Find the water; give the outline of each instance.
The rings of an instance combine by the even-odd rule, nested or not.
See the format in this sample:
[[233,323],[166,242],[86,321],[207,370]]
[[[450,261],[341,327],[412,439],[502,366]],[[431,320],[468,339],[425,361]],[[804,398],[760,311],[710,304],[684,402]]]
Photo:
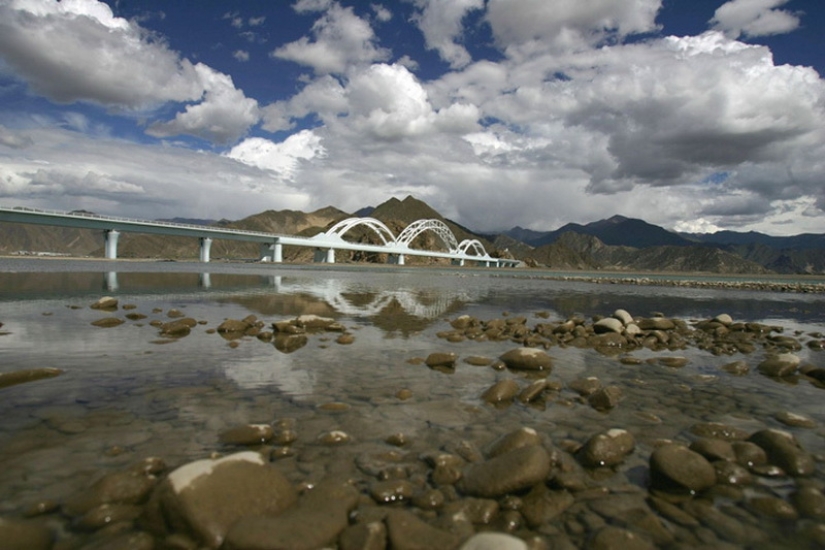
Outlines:
[[[647,363],[628,365],[592,349],[551,347],[556,366],[549,378],[566,388],[542,406],[513,405],[499,410],[481,402],[481,393],[499,379],[524,377],[459,362],[453,373],[438,372],[414,361],[436,351],[494,358],[515,346],[509,342],[447,342],[437,334],[450,328],[448,320],[466,314],[482,319],[525,316],[529,325],[576,316],[609,315],[620,307],[639,317],[661,312],[669,317],[695,321],[728,312],[735,320],[776,325],[805,342],[825,331],[825,295],[587,283],[537,278],[535,272],[460,268],[439,269],[355,266],[294,266],[13,259],[0,263],[0,372],[52,367],[65,371],[60,376],[0,389],[0,514],[13,515],[43,499],[63,500],[103,475],[148,456],[160,456],[172,467],[228,449],[219,443],[218,434],[234,425],[294,419],[300,436],[294,447],[303,461],[284,462],[284,469],[295,483],[335,471],[355,472],[358,458],[383,447],[386,436],[402,431],[409,439],[412,457],[466,439],[482,448],[497,436],[522,426],[534,427],[550,444],[582,443],[599,431],[619,426],[633,432],[638,448],[606,485],[625,483],[644,489],[647,458],[660,438],[690,442],[689,427],[700,422],[721,422],[750,431],[774,426],[792,432],[805,449],[821,457],[825,452],[823,390],[800,378],[778,382],[758,374],[754,368],[766,355],[761,349],[747,355],[717,356],[695,348],[673,352],[634,351],[641,360],[677,354],[690,360],[685,368],[673,369]],[[268,324],[309,313],[337,319],[356,338],[351,345],[337,344],[335,334],[311,334],[305,347],[288,354],[250,336],[237,341],[237,347],[213,331],[224,319],[254,315]],[[589,375],[622,388],[624,400],[608,413],[595,411],[565,387],[572,381]],[[186,338],[162,338],[151,320],[167,321],[173,307],[201,322]],[[353,440],[346,446],[320,451],[316,438],[331,430],[344,430]],[[101,295],[112,295],[135,308],[109,314],[88,308]],[[779,423],[774,416],[786,410],[813,419],[815,428],[790,428]],[[132,312],[147,316],[112,328],[96,328],[91,321]],[[804,346],[797,352],[803,363],[825,368],[825,354]],[[741,358],[752,367],[747,376],[732,376],[719,367]],[[786,496],[792,481],[773,483]],[[821,459],[814,480],[825,485]],[[412,399],[398,399],[399,390],[411,390]]]

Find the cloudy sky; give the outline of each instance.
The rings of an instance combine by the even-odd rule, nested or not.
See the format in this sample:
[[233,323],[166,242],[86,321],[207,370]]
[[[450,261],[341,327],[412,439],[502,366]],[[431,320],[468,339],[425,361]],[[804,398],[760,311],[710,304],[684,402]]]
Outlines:
[[444,215],[475,230],[494,231],[517,226],[549,231],[569,222],[586,223],[621,213],[680,231],[755,230],[777,235],[825,231],[825,10],[822,0],[325,0],[216,2],[129,0],[0,0],[0,204],[64,210],[81,209],[147,219],[172,217],[237,219],[268,209],[314,210],[331,204],[347,212],[409,194],[425,201]]

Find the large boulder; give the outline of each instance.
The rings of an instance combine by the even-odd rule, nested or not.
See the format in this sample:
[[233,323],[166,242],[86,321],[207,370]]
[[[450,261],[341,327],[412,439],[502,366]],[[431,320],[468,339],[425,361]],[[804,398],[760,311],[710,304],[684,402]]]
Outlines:
[[503,361],[508,368],[516,370],[549,371],[552,369],[552,358],[542,350],[535,348],[529,348],[524,347],[512,349],[499,357]]

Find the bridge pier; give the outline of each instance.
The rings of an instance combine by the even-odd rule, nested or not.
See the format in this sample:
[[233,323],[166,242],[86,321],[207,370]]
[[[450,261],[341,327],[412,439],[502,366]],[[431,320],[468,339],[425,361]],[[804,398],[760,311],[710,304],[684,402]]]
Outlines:
[[259,247],[259,261],[263,263],[273,262],[273,255],[272,246],[268,243],[261,243]]
[[118,238],[120,234],[117,230],[105,230],[105,259],[117,259],[117,250]]
[[335,249],[333,248],[324,249],[320,248],[316,248],[314,256],[314,261],[318,263],[335,263]]
[[387,263],[397,265],[405,265],[405,255],[401,253],[396,254],[390,253],[387,258]]
[[279,242],[275,242],[275,244],[271,247],[273,251],[273,261],[277,263],[283,263],[283,245]]
[[210,254],[212,239],[207,237],[199,237],[200,247],[200,261],[206,263],[210,262]]

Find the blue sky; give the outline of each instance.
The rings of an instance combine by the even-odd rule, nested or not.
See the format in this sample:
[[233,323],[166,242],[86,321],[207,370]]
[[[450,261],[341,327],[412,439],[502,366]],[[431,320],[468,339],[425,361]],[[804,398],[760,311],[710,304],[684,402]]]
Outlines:
[[482,232],[521,226],[546,231],[570,222],[586,223],[621,213],[680,231],[755,230],[777,235],[825,231],[825,38],[825,3],[817,0],[412,0],[394,2],[329,0],[207,2],[130,0],[0,0],[0,204],[64,210],[81,209],[140,218],[241,218],[267,209],[311,211],[331,204],[347,212],[411,194],[460,223]]

